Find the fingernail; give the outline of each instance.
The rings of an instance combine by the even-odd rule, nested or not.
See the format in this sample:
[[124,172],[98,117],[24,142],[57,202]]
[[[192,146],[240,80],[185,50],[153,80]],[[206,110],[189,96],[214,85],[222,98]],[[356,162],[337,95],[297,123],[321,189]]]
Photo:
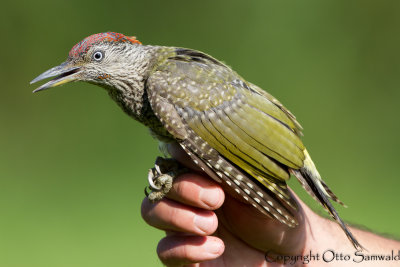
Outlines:
[[208,253],[215,255],[220,255],[224,247],[223,246],[220,241],[215,240],[211,240],[206,244],[205,249]]
[[196,215],[194,218],[194,223],[197,228],[205,234],[209,232],[212,227],[211,226],[213,225],[214,221],[214,217],[212,216],[206,216]]
[[220,201],[220,197],[218,191],[215,189],[211,189],[211,188],[209,189],[202,189],[200,193],[200,200],[206,205],[210,208],[216,208]]

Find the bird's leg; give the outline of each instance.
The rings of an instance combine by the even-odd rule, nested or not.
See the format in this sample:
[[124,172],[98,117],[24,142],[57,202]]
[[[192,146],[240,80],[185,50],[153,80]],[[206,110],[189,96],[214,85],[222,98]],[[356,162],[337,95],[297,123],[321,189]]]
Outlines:
[[[174,179],[181,174],[189,171],[178,162],[174,159],[170,158],[157,157],[155,162],[155,166],[149,170],[148,176],[149,186],[145,188],[145,193],[150,201],[155,202],[160,200],[170,191]],[[148,187],[150,189],[150,193],[146,192]]]

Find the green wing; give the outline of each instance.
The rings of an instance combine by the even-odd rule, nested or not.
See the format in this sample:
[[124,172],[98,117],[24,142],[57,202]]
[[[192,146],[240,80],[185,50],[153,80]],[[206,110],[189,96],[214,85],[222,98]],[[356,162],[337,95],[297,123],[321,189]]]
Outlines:
[[[175,53],[156,68],[147,80],[149,100],[155,113],[167,129],[183,146],[190,153],[196,155],[196,160],[202,162],[220,176],[230,177],[231,181],[241,183],[241,188],[246,185],[248,190],[252,189],[258,196],[263,195],[261,191],[254,190],[254,186],[268,188],[273,194],[274,205],[265,204],[270,208],[279,205],[279,199],[283,200],[288,206],[296,207],[289,194],[285,183],[289,178],[288,168],[297,169],[303,167],[304,155],[304,147],[299,137],[301,133],[301,127],[290,112],[283,107],[276,99],[253,84],[248,83],[228,67],[207,55],[196,51],[185,49],[176,49]],[[240,177],[247,176],[249,181],[258,181],[254,183],[236,181],[235,175]],[[272,201],[264,196],[265,202]],[[277,210],[281,211],[285,208],[280,206]]]

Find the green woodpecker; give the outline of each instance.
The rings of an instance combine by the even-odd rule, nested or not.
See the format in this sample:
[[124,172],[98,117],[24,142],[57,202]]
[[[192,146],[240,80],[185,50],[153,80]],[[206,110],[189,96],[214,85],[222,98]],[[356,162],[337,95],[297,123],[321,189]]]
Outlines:
[[[329,200],[343,204],[323,181],[300,138],[302,129],[295,116],[275,98],[257,86],[245,80],[228,66],[206,54],[195,50],[175,47],[142,45],[135,37],[129,37],[118,33],[108,32],[89,36],[74,46],[65,62],[45,72],[34,79],[31,83],[55,76],[52,80],[37,88],[35,92],[73,81],[83,81],[95,84],[105,88],[113,100],[131,117],[147,126],[158,139],[168,143],[177,142],[201,169],[228,191],[239,196],[264,214],[290,227],[296,227],[298,223],[294,216],[297,206],[290,194],[286,184],[291,174],[297,178],[308,193],[321,204],[338,223],[356,249],[363,249],[337,213]],[[169,184],[158,180],[156,186],[152,181],[155,177],[150,182],[154,191],[153,199],[159,199],[167,192],[169,187],[160,194],[160,184]]]

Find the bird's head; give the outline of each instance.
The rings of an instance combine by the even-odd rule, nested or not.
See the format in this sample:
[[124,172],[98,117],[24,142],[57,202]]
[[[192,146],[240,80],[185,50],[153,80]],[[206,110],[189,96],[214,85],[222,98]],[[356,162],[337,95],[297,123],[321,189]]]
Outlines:
[[134,37],[129,37],[119,33],[109,32],[92,35],[77,43],[71,50],[66,61],[61,64],[46,71],[31,81],[31,84],[48,78],[55,77],[32,92],[36,92],[73,81],[84,81],[97,84],[106,87],[115,87],[115,83],[120,79],[124,79],[120,76],[127,76],[127,71],[134,66],[133,62],[138,58],[138,49],[142,44]]

